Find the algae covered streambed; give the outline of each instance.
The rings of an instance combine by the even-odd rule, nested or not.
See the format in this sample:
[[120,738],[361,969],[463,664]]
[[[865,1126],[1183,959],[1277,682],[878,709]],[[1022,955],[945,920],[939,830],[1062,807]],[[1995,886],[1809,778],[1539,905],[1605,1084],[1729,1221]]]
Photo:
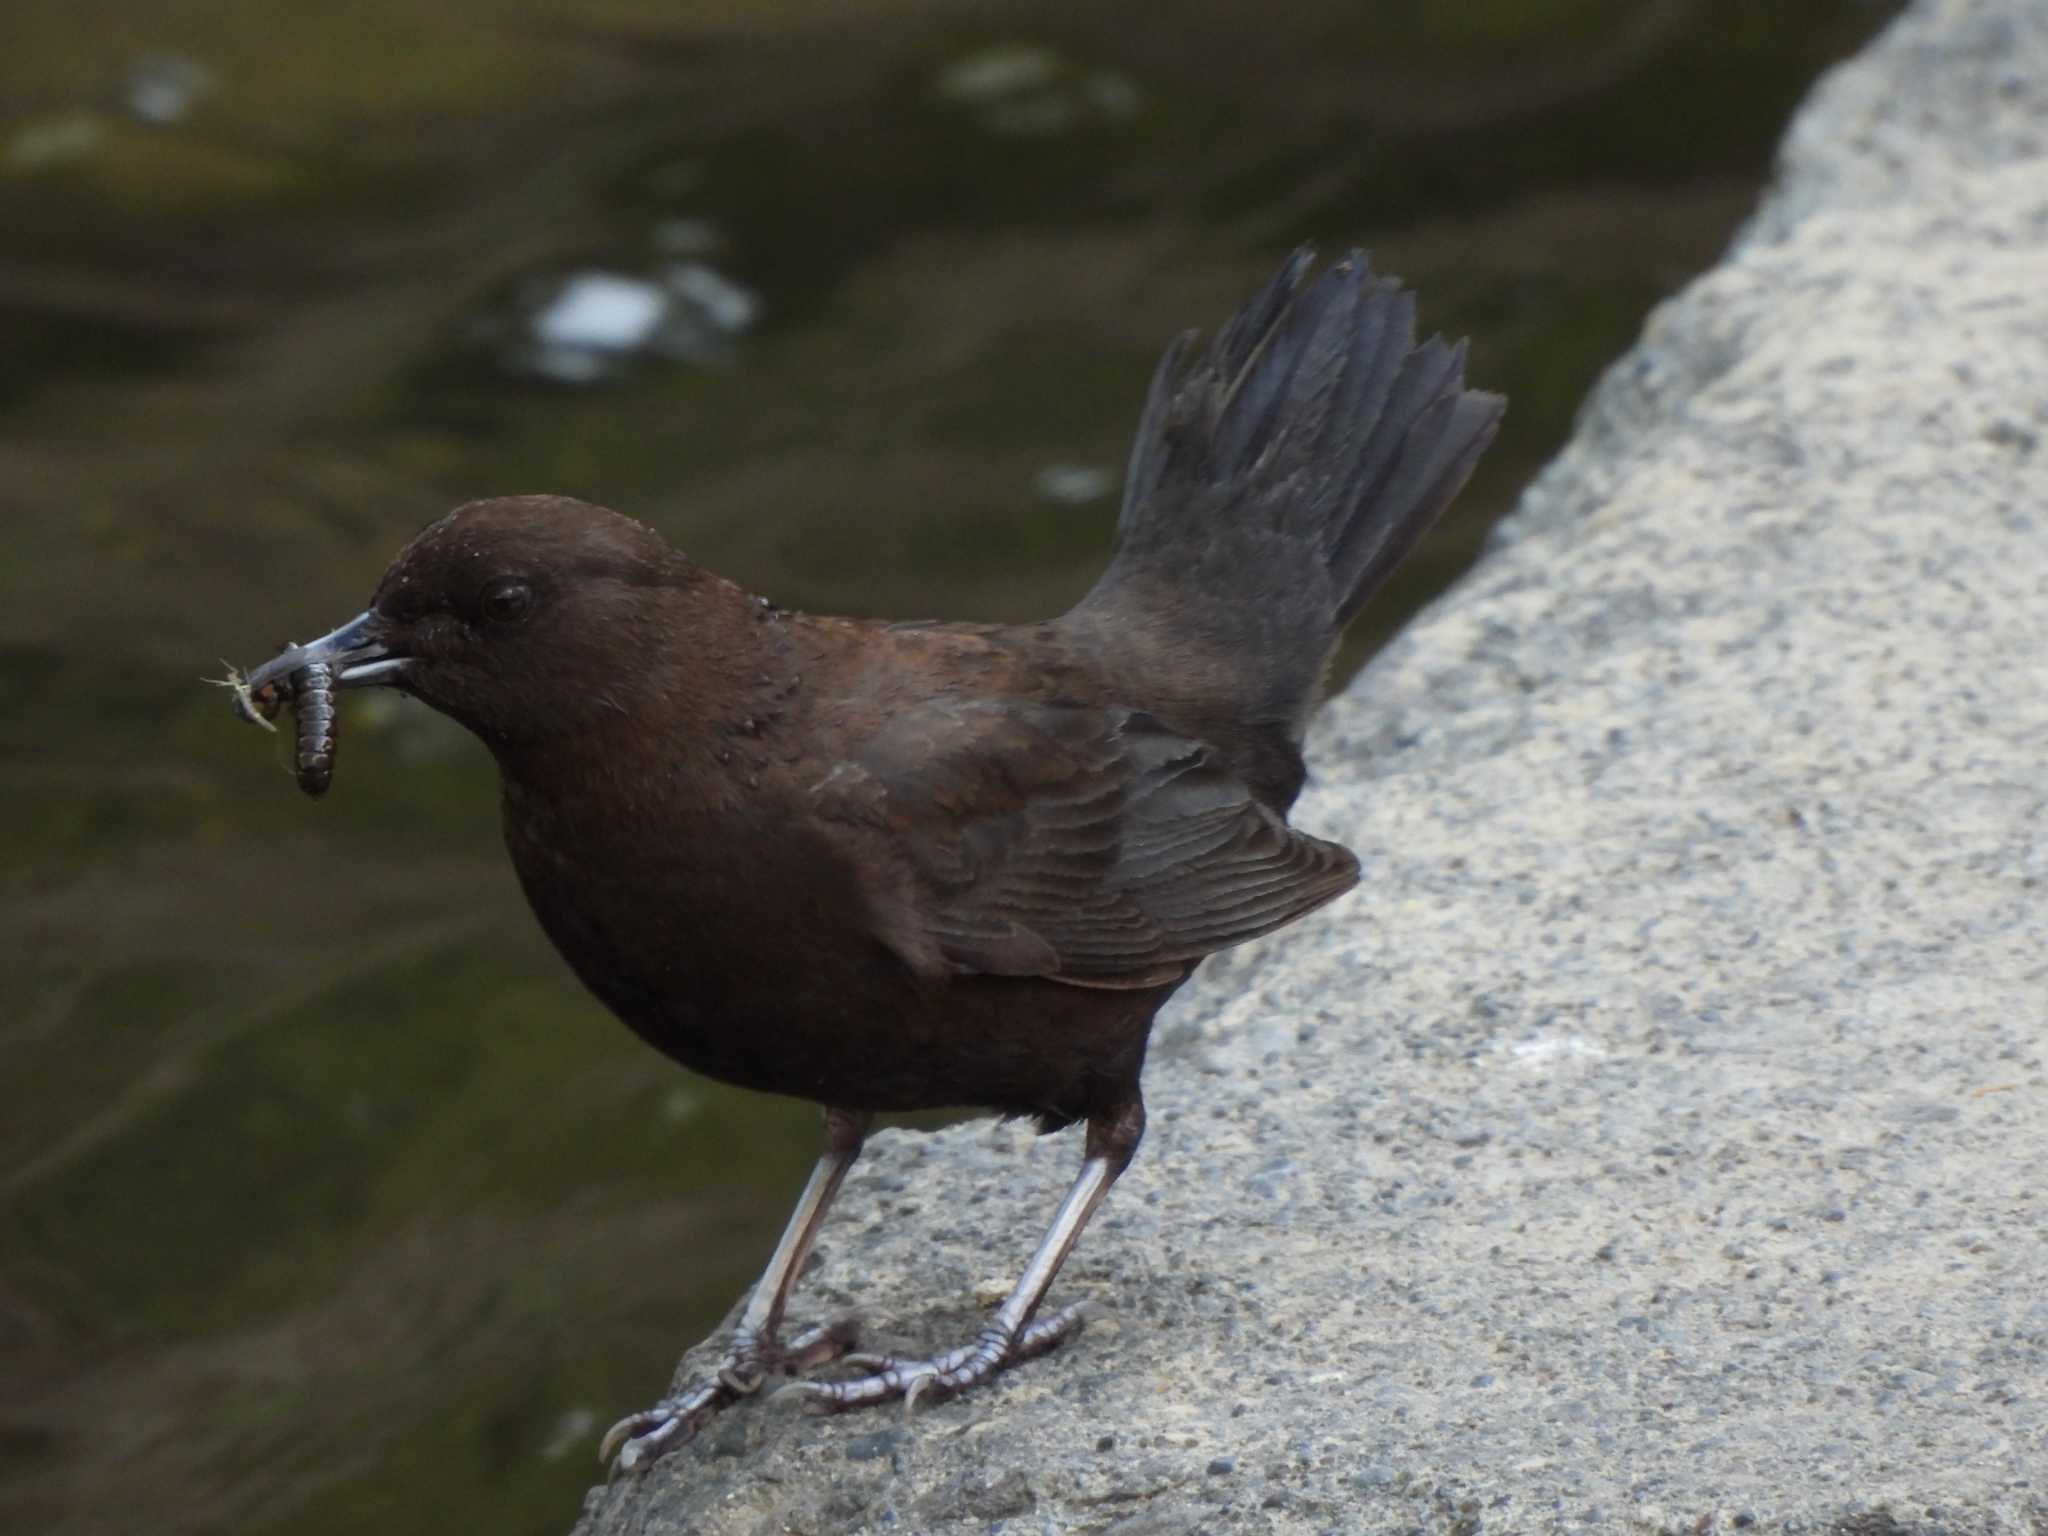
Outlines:
[[200,677],[357,611],[391,551],[446,505],[481,493],[563,490],[646,516],[712,567],[796,606],[907,615],[1031,617],[1078,594],[1105,548],[1125,441],[1158,347],[1180,326],[1219,320],[1296,240],[1365,245],[1422,289],[1427,324],[1474,335],[1472,377],[1513,397],[1504,439],[1378,621],[1381,634],[1464,563],[1654,301],[1711,258],[1749,206],[1800,91],[1890,14],[1854,0],[1391,0],[1385,4],[970,7],[919,0],[479,0],[286,8],[243,0],[11,0],[0,59],[0,1278],[0,1528],[27,1532],[554,1532],[571,1521],[601,1423],[646,1401],[756,1269],[812,1154],[815,1112],[686,1078],[612,1024],[543,947],[497,848],[491,772],[481,751],[422,710],[348,697],[336,790],[316,805],[293,791],[285,745],[237,728]]

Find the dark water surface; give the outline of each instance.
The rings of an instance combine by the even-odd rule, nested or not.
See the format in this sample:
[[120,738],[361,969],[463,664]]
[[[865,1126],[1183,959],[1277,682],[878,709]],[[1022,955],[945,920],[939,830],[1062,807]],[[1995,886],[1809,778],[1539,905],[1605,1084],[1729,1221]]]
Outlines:
[[[1178,327],[1219,320],[1296,240],[1365,245],[1422,288],[1425,323],[1474,337],[1471,376],[1513,397],[1506,433],[1456,514],[1376,616],[1379,634],[1458,570],[1656,299],[1710,260],[1753,201],[1786,113],[1812,78],[1890,13],[1852,0],[1473,0],[1023,7],[869,0],[358,0],[345,8],[215,0],[8,0],[0,26],[0,1252],[0,1528],[12,1532],[556,1532],[572,1519],[601,1424],[660,1392],[676,1355],[752,1277],[812,1154],[816,1112],[693,1080],[644,1050],[578,991],[538,938],[498,848],[485,754],[423,710],[350,695],[335,791],[318,805],[295,793],[283,742],[236,727],[200,676],[356,613],[392,550],[450,503],[486,493],[568,491],[645,516],[719,571],[797,606],[912,616],[1039,617],[1081,592],[1105,549],[1118,469],[1152,361]],[[1019,1259],[1045,1212],[1020,1213]]]

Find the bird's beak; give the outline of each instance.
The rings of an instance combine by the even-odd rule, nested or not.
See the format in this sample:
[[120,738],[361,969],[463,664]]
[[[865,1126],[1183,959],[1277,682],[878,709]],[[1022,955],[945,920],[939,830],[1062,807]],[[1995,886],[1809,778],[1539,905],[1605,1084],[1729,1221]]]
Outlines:
[[326,635],[302,645],[292,645],[249,673],[243,682],[248,690],[260,694],[265,688],[280,684],[302,668],[314,663],[327,663],[333,670],[335,687],[346,688],[392,683],[404,670],[408,658],[394,653],[380,633],[381,623],[374,609],[361,614]]

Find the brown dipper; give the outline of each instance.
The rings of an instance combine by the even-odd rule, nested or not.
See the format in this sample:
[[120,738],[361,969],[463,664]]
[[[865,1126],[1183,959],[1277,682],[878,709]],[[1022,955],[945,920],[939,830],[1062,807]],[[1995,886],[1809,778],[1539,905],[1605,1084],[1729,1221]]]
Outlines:
[[1306,777],[1300,746],[1340,632],[1461,487],[1498,426],[1504,401],[1463,387],[1464,344],[1413,343],[1413,299],[1356,255],[1316,276],[1300,252],[1197,358],[1183,336],[1159,366],[1136,438],[1110,565],[1088,596],[1059,619],[1019,626],[869,622],[785,612],[700,568],[639,522],[565,497],[531,496],[469,503],[429,527],[398,556],[365,613],[321,640],[287,650],[246,679],[264,701],[322,663],[338,688],[380,683],[414,695],[471,729],[498,759],[507,847],[540,924],[584,984],[651,1045],[701,1074],[825,1106],[826,1149],[714,1375],[611,1429],[602,1450],[632,1468],[675,1446],[772,1373],[801,1373],[847,1352],[848,1327],[781,1338],[786,1301],[874,1113],[965,1105],[1087,1130],[1083,1168],[1014,1289],[975,1340],[927,1360],[847,1356],[862,1375],[801,1385],[826,1410],[960,1391],[1059,1343],[1079,1311],[1037,1312],[1063,1260],[1137,1146],[1146,1123],[1139,1080],[1153,1017],[1206,955],[1288,924],[1351,888],[1359,866],[1347,849],[1290,828],[1285,818]]

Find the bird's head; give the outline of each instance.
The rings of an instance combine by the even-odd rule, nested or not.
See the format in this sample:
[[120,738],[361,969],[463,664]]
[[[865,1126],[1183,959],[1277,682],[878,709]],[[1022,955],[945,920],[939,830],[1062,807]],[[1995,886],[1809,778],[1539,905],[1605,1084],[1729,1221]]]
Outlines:
[[314,661],[331,665],[336,687],[386,686],[413,695],[471,730],[495,749],[515,748],[556,735],[576,733],[635,711],[692,650],[691,628],[746,598],[687,559],[650,527],[608,510],[561,496],[526,496],[474,502],[452,511],[419,534],[387,568],[368,610],[319,639],[287,649],[249,674],[245,684],[259,695]]

